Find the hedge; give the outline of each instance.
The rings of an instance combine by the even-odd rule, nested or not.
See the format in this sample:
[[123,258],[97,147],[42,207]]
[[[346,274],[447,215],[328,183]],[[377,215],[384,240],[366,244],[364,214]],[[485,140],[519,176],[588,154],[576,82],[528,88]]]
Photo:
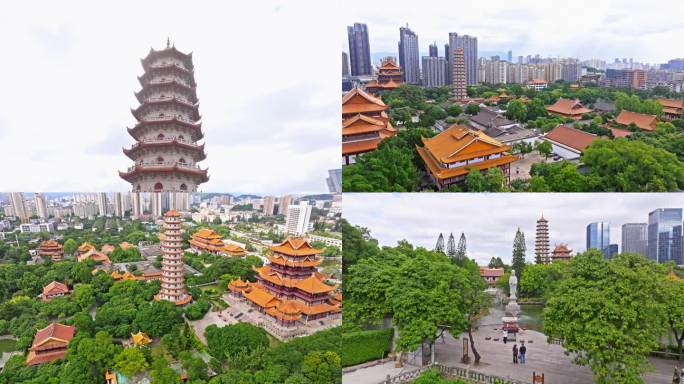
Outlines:
[[393,335],[393,329],[388,329],[350,332],[342,335],[342,351],[341,355],[343,367],[360,364],[368,361],[380,359],[386,356],[390,349]]

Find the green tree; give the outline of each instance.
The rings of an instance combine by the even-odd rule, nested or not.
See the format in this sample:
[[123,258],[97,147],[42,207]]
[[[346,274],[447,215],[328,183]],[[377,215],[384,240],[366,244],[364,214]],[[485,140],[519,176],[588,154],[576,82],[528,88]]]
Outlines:
[[536,149],[539,153],[539,154],[544,156],[546,160],[551,155],[552,151],[553,150],[552,145],[549,141],[543,140],[536,145]]
[[164,300],[153,301],[147,305],[143,306],[138,312],[134,322],[134,327],[139,329],[152,337],[160,337],[170,332],[174,326],[182,322],[182,318],[180,312],[176,307],[174,303]]
[[632,254],[622,254],[609,261],[604,258],[602,252],[592,249],[569,260],[569,273],[561,280],[548,301],[544,313],[544,329],[549,338],[561,339],[566,352],[573,354],[576,364],[590,366],[596,383],[642,383],[641,374],[648,364],[647,357],[650,352],[658,347],[658,339],[665,330],[665,309],[658,301],[660,285],[657,271],[662,267],[640,255]]
[[674,277],[670,277],[665,281],[664,294],[664,299],[666,318],[666,322],[674,336],[677,344],[678,356],[678,361],[682,359],[684,336],[684,304],[684,280]]
[[87,311],[95,302],[95,294],[90,284],[80,284],[75,287],[73,293],[74,299],[81,308],[82,309]]
[[522,101],[518,99],[514,99],[508,103],[506,113],[506,117],[512,120],[520,122],[524,122],[527,117],[527,111],[525,106]]
[[527,107],[527,113],[526,120],[534,120],[540,117],[547,117],[548,113],[544,105],[543,101],[537,98],[534,98],[528,102]]
[[159,358],[153,361],[150,373],[152,377],[152,384],[176,384],[180,383],[180,375],[169,366],[167,361],[163,358]]
[[75,240],[71,238],[69,238],[64,242],[63,246],[63,250],[66,256],[67,255],[73,255],[76,250],[78,246]]
[[512,257],[512,268],[515,270],[516,276],[520,281],[520,279],[526,264],[525,259],[526,246],[523,232],[518,228],[514,239]]
[[458,104],[451,104],[451,105],[447,107],[446,111],[450,117],[451,116],[456,117],[462,114],[464,112],[463,111],[462,107]]
[[268,338],[264,330],[248,323],[239,323],[226,326],[220,328],[213,324],[207,327],[205,331],[205,335],[209,352],[212,356],[220,360],[236,356],[240,353],[249,353],[260,348],[266,348],[269,344]]
[[322,384],[341,383],[342,370],[341,369],[341,360],[338,354],[332,351],[315,351],[305,355],[302,367],[302,374],[313,384]]
[[147,369],[149,365],[144,355],[139,348],[132,347],[125,349],[114,358],[115,368],[126,376],[130,377]]
[[465,113],[471,115],[476,115],[480,112],[480,108],[478,104],[472,103],[468,103],[465,109]]

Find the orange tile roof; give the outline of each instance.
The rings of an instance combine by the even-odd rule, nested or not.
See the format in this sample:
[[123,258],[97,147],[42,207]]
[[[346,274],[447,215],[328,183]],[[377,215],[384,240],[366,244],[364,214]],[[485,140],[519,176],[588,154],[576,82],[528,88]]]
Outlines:
[[664,107],[671,108],[676,111],[677,109],[681,113],[684,108],[684,99],[659,99],[661,98],[655,100]]
[[343,96],[342,101],[342,112],[343,114],[375,112],[385,111],[389,108],[382,100],[374,96],[373,96],[357,87],[353,89]]
[[269,255],[268,258],[270,262],[274,264],[286,266],[301,267],[311,267],[318,266],[321,262],[321,258],[317,257],[306,257],[300,260],[294,260],[288,259],[278,255]]
[[33,343],[29,350],[34,351],[40,349],[41,346],[50,341],[54,341],[68,344],[73,338],[75,331],[75,327],[61,324],[59,323],[53,323],[42,329],[38,330],[34,338]]
[[92,244],[88,242],[85,242],[78,247],[78,252],[83,253],[87,252],[92,249],[96,249],[95,248]]
[[340,312],[340,308],[338,306],[334,306],[329,304],[321,303],[323,304],[305,305],[300,305],[299,308],[301,312],[307,315],[315,315],[328,312],[331,313],[336,313]]
[[358,114],[350,118],[344,120],[342,124],[342,135],[352,135],[375,132],[381,131],[386,128],[387,122],[372,118],[362,114]]
[[313,275],[305,279],[299,281],[296,285],[297,288],[301,290],[309,293],[316,294],[325,293],[334,291],[336,288],[335,286],[331,286],[324,283]]
[[568,116],[576,116],[591,112],[592,110],[583,106],[578,100],[560,98],[557,102],[552,105],[546,107],[548,112],[556,113]]
[[126,250],[132,248],[137,248],[137,246],[133,244],[129,243],[125,241],[121,243],[120,242],[119,246],[121,249]]
[[253,285],[249,290],[243,292],[243,296],[257,305],[263,308],[267,308],[274,307],[277,303],[278,300],[274,296],[262,289]]
[[301,237],[289,237],[280,244],[269,247],[271,251],[288,255],[293,256],[303,256],[318,255],[324,251],[320,249],[313,248],[305,238]]
[[240,246],[230,243],[225,245],[222,249],[225,253],[233,255],[242,255],[246,254],[246,250]]
[[191,236],[194,237],[198,237],[208,239],[220,239],[220,235],[215,231],[211,229],[207,228],[201,228]]
[[56,293],[68,293],[69,289],[67,285],[63,283],[55,281],[54,281],[43,287],[42,291],[44,296],[45,295]]
[[480,276],[483,277],[499,277],[503,276],[504,272],[504,268],[492,268],[480,267]]
[[615,120],[616,123],[624,126],[628,126],[633,123],[639,128],[647,131],[651,131],[655,130],[657,122],[657,117],[654,115],[643,114],[625,110],[622,110]]
[[561,124],[556,127],[546,134],[544,138],[574,149],[581,152],[585,150],[591,143],[599,138],[598,136],[573,128]]
[[342,143],[342,154],[345,155],[360,154],[372,151],[377,149],[379,145],[383,138],[376,138],[378,139],[365,140],[361,141],[347,142]]
[[100,252],[93,248],[88,251],[84,253],[83,253],[77,257],[77,261],[82,262],[90,258],[97,262],[102,262],[106,264],[110,264],[112,262],[111,261],[108,256]]
[[180,213],[175,209],[172,209],[168,211],[163,215],[166,217],[180,217]]
[[116,248],[112,245],[110,244],[106,244],[101,247],[101,252],[105,254],[108,254],[114,251],[115,249]]
[[417,145],[416,149],[433,176],[440,180],[444,180],[468,174],[470,169],[483,170],[512,163],[519,159],[517,156],[508,154],[497,158],[479,162],[474,164],[451,168],[441,168],[443,167],[435,162],[435,161],[423,147],[418,147]]
[[139,332],[134,334],[132,332],[131,335],[132,341],[134,345],[138,345],[143,346],[148,344],[152,341],[150,337],[144,333],[140,331]]
[[611,131],[613,135],[613,137],[617,138],[630,136],[633,133],[631,132],[626,130],[615,128],[610,128]]
[[424,147],[440,162],[448,164],[493,154],[500,153],[510,150],[511,146],[505,145],[481,132],[458,125],[454,125],[439,134],[431,138],[423,138]]

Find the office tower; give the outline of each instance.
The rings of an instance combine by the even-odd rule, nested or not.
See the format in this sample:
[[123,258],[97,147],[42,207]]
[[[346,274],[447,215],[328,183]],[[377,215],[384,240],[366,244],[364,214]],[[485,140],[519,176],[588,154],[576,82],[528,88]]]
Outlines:
[[447,79],[447,62],[445,57],[425,56],[422,59],[422,69],[423,79],[422,84],[426,87],[430,88],[444,86],[448,84]]
[[623,253],[637,253],[646,256],[647,254],[648,223],[627,223],[622,225],[622,241],[621,241]]
[[594,222],[587,225],[586,230],[586,249],[588,250],[592,248],[599,250],[605,253],[610,244],[610,231],[608,222]]
[[23,223],[27,222],[30,216],[27,208],[25,202],[23,194],[20,192],[11,192],[9,195],[10,202],[13,212],[14,216],[15,216]]
[[581,65],[576,62],[568,62],[562,64],[561,75],[562,80],[566,82],[576,82],[580,80],[581,74]]
[[542,213],[541,218],[537,220],[536,227],[535,252],[536,260],[540,263],[546,264],[550,261],[549,256],[549,234],[548,221],[544,218]]
[[143,192],[182,191],[196,191],[198,186],[208,180],[207,169],[201,169],[197,163],[207,158],[204,152],[204,144],[197,144],[203,137],[200,120],[192,54],[181,53],[167,40],[166,48],[158,51],[152,49],[142,61],[144,73],[139,79],[142,89],[134,95],[141,104],[131,112],[138,123],[127,131],[137,142],[129,149],[124,149],[124,154],[135,162],[126,172],[119,172],[119,176],[131,184],[131,190]]
[[405,82],[411,84],[420,84],[420,77],[418,37],[413,31],[407,27],[400,27],[400,40],[398,44],[399,52],[399,64],[403,71]]
[[34,198],[36,208],[37,216],[42,219],[47,219],[48,217],[48,212],[46,199],[44,194],[42,193],[35,193]]
[[518,60],[517,63],[519,64],[523,64],[523,56],[518,56]]
[[605,258],[611,260],[615,254],[616,255],[618,252],[618,244],[610,244],[603,250],[604,256]]
[[370,54],[368,31],[366,24],[358,23],[354,23],[354,26],[347,26],[349,50],[349,54],[351,69],[351,76],[372,75],[372,66]]
[[308,230],[312,207],[305,201],[301,201],[298,205],[290,205],[288,208],[288,213],[286,219],[286,232],[290,234],[300,235],[305,234]]
[[507,60],[510,64],[513,60],[513,55],[512,50],[509,50],[507,54]]
[[445,44],[444,49],[444,55],[447,62],[447,67],[446,76],[447,84],[451,84],[451,73],[452,71],[451,66],[452,58],[452,54],[449,47],[449,44]]
[[329,173],[329,177],[325,179],[330,193],[342,193],[342,169],[333,169],[328,171]]
[[[478,58],[477,41],[477,37],[466,35],[459,36],[457,33],[453,32],[449,34],[449,46],[450,52],[449,57],[453,59],[456,48],[461,48],[463,51],[463,56],[465,65],[466,79],[466,85],[475,85],[477,82],[477,62]],[[451,73],[453,74],[455,69],[456,63],[452,62],[450,64],[452,67]]]
[[452,67],[453,71],[451,76],[452,80],[453,94],[454,99],[458,101],[463,100],[467,98],[467,77],[464,59],[464,52],[462,48],[456,48],[454,51],[454,55],[452,61]]
[[682,208],[660,208],[649,213],[648,230],[647,257],[652,260],[661,263],[669,261],[673,261],[678,265],[682,264]]
[[101,216],[106,216],[107,214],[107,200],[106,193],[102,192],[101,192],[97,194],[97,199],[98,215]]
[[274,214],[275,202],[275,197],[273,196],[266,196],[263,198],[263,202],[262,213],[269,216]]
[[432,57],[438,57],[438,47],[436,43],[434,43],[429,45],[429,56]]
[[162,272],[160,293],[155,296],[155,300],[165,300],[170,301],[178,305],[183,305],[188,303],[192,300],[192,296],[187,293],[184,281],[183,240],[183,230],[180,213],[175,210],[170,210],[164,216],[163,232],[159,235],[162,253],[161,268]]
[[348,56],[346,52],[342,52],[342,76],[349,76],[350,74],[349,64],[349,60]]
[[293,203],[293,197],[289,195],[283,195],[279,197],[278,206],[278,214],[281,215],[287,215],[289,206]]
[[123,217],[126,210],[124,206],[124,204],[123,197],[121,192],[114,192],[113,195],[114,217]]

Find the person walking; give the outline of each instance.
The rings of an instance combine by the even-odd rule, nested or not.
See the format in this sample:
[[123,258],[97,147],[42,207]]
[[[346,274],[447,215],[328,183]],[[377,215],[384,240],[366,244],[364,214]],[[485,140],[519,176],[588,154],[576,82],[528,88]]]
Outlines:
[[524,341],[521,342],[521,346],[519,349],[519,354],[520,364],[525,364],[526,360],[526,347],[524,343]]
[[503,340],[504,344],[507,344],[508,333],[507,330],[504,329],[503,332]]
[[517,344],[514,344],[512,351],[513,353],[513,364],[518,364],[518,349]]

